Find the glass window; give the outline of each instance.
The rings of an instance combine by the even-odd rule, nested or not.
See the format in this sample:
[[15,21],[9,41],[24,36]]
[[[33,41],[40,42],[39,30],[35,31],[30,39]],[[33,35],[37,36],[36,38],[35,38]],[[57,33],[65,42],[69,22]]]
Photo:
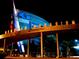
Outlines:
[[30,16],[28,14],[26,18],[29,19],[30,19]]

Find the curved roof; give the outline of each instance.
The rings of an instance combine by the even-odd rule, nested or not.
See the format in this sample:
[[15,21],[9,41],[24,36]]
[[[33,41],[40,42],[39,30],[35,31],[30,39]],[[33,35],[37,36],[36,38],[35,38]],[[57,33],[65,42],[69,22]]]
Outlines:
[[44,26],[45,23],[48,27],[49,24],[46,20],[40,17],[28,12],[23,11],[19,11],[17,15],[19,23],[19,24],[22,28],[23,26],[27,26],[28,29],[29,27],[29,25],[30,23],[32,28],[35,24],[37,27],[40,23],[41,26]]

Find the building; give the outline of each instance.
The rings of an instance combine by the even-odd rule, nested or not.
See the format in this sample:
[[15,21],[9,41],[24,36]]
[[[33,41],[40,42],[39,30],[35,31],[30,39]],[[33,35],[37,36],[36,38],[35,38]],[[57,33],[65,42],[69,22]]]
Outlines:
[[[14,3],[13,4],[14,9],[13,14],[14,18],[13,19],[14,23],[13,21],[14,27],[16,30],[17,31],[19,31],[26,28],[28,30],[32,29],[34,25],[35,26],[37,27],[40,26],[45,26],[43,25],[49,26],[49,22],[48,22],[44,19],[31,13],[23,11],[24,10],[20,10],[16,9]],[[25,41],[26,43],[26,45],[28,40],[25,39],[25,40],[17,42],[19,49],[20,47],[21,53],[24,52],[24,48],[23,45]],[[40,37],[35,37],[31,39],[34,40],[34,44],[38,45],[40,41]]]

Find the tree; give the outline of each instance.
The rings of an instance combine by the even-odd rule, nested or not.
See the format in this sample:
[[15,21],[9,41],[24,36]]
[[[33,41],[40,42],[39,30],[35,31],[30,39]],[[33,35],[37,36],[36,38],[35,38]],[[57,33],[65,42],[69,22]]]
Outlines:
[[[70,49],[71,49],[73,45],[72,41],[69,41],[63,40],[61,44],[62,48],[64,49],[63,53],[66,54],[67,57],[70,56]],[[66,50],[66,51],[65,52],[65,50]]]

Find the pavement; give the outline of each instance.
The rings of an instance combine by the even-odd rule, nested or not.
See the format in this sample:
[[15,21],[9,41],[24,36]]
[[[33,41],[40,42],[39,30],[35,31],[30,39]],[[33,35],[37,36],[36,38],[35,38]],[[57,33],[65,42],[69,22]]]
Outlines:
[[36,58],[38,57],[34,58],[36,57],[14,57],[8,56],[4,58],[7,59],[79,59],[79,57],[76,57],[72,58],[74,57],[70,58],[71,57],[65,58],[66,57],[60,58],[56,58],[44,57],[45,58],[40,57]]

